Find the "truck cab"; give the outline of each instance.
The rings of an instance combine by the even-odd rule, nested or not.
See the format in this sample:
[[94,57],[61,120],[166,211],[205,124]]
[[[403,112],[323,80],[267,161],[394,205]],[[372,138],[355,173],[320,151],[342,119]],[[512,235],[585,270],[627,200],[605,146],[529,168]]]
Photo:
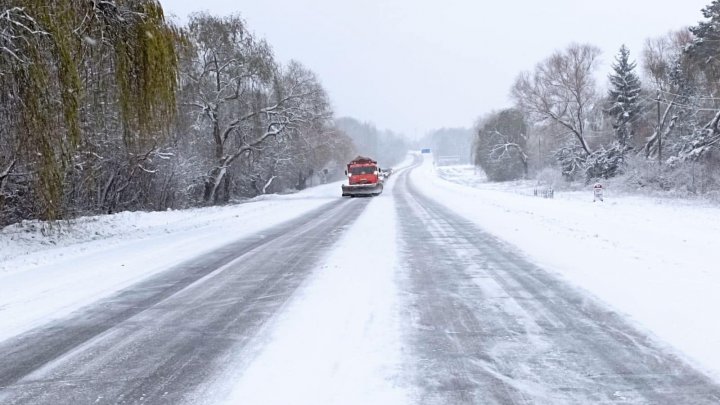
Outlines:
[[349,163],[345,172],[348,178],[348,184],[342,184],[342,196],[356,197],[357,196],[378,196],[382,191],[383,187],[381,173],[380,169],[376,161],[368,157],[358,156]]

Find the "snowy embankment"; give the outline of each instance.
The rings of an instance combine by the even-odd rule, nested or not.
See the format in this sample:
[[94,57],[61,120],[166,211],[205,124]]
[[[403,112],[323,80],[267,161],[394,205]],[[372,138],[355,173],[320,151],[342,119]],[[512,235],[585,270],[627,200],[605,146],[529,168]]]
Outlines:
[[264,196],[240,205],[162,212],[126,212],[113,215],[80,218],[69,224],[59,224],[49,233],[43,234],[43,223],[32,221],[0,229],[0,340],[4,339],[68,314],[72,311],[170,267],[231,242],[299,216],[338,198],[341,183],[333,183],[302,191],[296,194]]
[[559,275],[573,284],[591,293],[657,337],[681,352],[693,363],[720,380],[720,327],[715,309],[720,308],[720,250],[717,245],[720,234],[720,208],[692,201],[606,195],[604,203],[592,203],[592,192],[556,193],[554,200],[532,197],[532,188],[523,183],[493,184],[478,181],[471,170],[460,168],[435,168],[427,156],[423,165],[412,173],[411,180],[420,191],[472,221],[487,231],[515,246],[543,268]]

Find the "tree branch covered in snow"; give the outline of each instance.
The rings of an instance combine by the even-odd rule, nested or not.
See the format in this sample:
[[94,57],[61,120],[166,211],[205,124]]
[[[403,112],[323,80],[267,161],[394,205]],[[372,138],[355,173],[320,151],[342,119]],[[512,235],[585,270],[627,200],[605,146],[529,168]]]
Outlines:
[[[272,167],[259,170],[268,171],[268,176],[282,177],[276,171],[284,157],[276,154],[291,154],[296,161],[303,161],[308,153],[302,146],[305,139],[312,136],[332,133],[322,129],[331,125],[332,112],[324,90],[314,74],[295,61],[282,68],[275,61],[269,47],[264,41],[256,39],[247,29],[243,20],[236,16],[220,18],[204,14],[195,14],[189,24],[189,42],[187,58],[182,64],[183,99],[182,104],[195,119],[194,129],[199,133],[204,132],[213,149],[213,159],[206,164],[210,167],[204,176],[203,200],[207,203],[228,201],[232,194],[231,185],[240,178],[251,177],[249,190],[260,191],[255,175],[246,176],[237,168],[238,162],[255,166],[268,164]],[[301,150],[285,147],[289,144],[297,144]],[[268,159],[260,157],[267,154],[275,157]]]
[[12,59],[15,62],[22,65],[26,65],[31,62],[23,48],[29,45],[30,41],[35,41],[38,36],[44,36],[49,34],[39,27],[40,26],[37,21],[26,12],[24,7],[17,6],[4,9],[0,9],[0,54],[5,59],[4,63],[0,64],[0,75],[7,74],[2,68],[13,66],[8,59]]
[[[715,0],[702,10],[703,20],[696,25],[646,40],[637,65],[642,69],[642,81],[631,56],[631,50],[623,45],[609,71],[606,95],[600,93],[594,80],[596,67],[600,65],[598,49],[591,45],[572,45],[541,60],[532,71],[521,72],[510,90],[517,109],[523,111],[528,119],[527,139],[524,149],[529,172],[538,173],[556,169],[569,182],[622,176],[630,182],[649,173],[666,178],[699,171],[702,187],[697,187],[694,179],[688,189],[705,194],[720,192],[720,176],[715,175],[720,167],[720,57],[720,1]],[[485,128],[487,117],[479,123],[475,158],[478,165],[501,162],[506,170],[511,167],[518,142],[503,139],[504,131],[493,132],[491,128]],[[668,184],[660,178],[653,184]]]
[[6,180],[7,179],[16,163],[15,159],[9,163],[9,164],[4,170],[0,171],[0,191],[1,193]]
[[523,112],[517,109],[507,109],[489,115],[482,120],[476,129],[476,135],[474,146],[475,163],[482,168],[490,180],[497,181],[510,180],[527,177],[528,173],[528,156],[526,152],[528,138],[527,133],[528,127]]
[[59,0],[47,3],[9,0],[0,9],[0,165],[14,162],[8,175],[0,166],[4,199],[0,207],[0,225],[33,218],[58,219],[93,213],[110,213],[122,210],[158,209],[217,203],[311,184],[312,174],[325,170],[331,178],[342,172],[340,165],[355,149],[348,137],[335,129],[328,97],[314,74],[295,61],[283,66],[275,62],[270,45],[254,36],[241,18],[195,14],[184,28],[168,23],[157,0]]
[[518,77],[512,89],[512,95],[519,107],[524,111],[539,121],[550,120],[565,128],[573,134],[583,151],[587,154],[591,153],[587,140],[586,128],[589,120],[589,114],[596,101],[596,93],[593,75],[598,63],[597,59],[600,53],[599,49],[591,45],[572,44],[564,52],[557,52],[536,66],[535,70],[531,73],[525,72]]

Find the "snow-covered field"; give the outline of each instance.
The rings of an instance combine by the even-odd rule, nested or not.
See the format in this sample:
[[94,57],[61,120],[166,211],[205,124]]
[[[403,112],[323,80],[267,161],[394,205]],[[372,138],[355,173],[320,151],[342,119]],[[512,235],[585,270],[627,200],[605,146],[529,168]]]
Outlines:
[[44,225],[36,220],[0,229],[0,340],[59,317],[163,270],[226,244],[296,217],[337,199],[340,183],[333,183],[301,191],[297,194],[264,196],[239,205],[163,212],[126,212],[113,215],[81,218],[70,224],[59,224],[49,233],[43,231]]
[[487,183],[468,166],[434,168],[427,157],[423,166],[411,174],[413,183],[425,194],[472,221],[489,232],[517,247],[532,260],[599,298],[646,330],[673,347],[716,378],[720,378],[720,327],[715,309],[720,308],[720,250],[716,247],[720,234],[720,208],[700,202],[612,194],[612,190],[606,191],[605,202],[592,203],[592,191],[556,193],[554,200],[532,197],[532,184],[527,182]]

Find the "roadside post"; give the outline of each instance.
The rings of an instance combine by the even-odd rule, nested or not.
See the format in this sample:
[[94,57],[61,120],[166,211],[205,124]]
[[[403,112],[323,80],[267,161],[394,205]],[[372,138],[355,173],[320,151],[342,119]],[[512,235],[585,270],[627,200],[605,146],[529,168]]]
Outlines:
[[594,184],[593,189],[593,202],[596,202],[596,200],[600,200],[601,202],[605,201],[603,199],[603,188],[602,184],[598,182]]

